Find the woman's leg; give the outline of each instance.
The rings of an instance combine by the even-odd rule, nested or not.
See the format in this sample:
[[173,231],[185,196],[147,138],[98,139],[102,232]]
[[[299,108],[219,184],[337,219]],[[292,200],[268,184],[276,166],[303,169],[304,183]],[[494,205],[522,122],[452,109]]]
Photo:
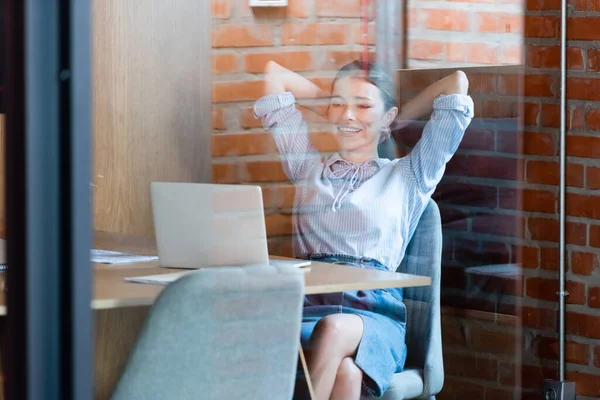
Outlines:
[[351,357],[343,359],[338,369],[330,399],[333,400],[359,400],[361,393],[363,373],[361,369],[357,366]]
[[315,394],[316,400],[329,400],[343,359],[354,356],[362,337],[363,329],[363,319],[357,315],[347,314],[334,314],[322,318],[316,325],[309,342],[309,351],[307,355],[308,367]]

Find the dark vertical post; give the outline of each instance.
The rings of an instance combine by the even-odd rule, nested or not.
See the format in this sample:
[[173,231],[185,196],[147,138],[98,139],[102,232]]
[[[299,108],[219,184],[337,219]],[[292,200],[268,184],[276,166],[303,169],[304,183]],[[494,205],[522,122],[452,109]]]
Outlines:
[[92,399],[92,386],[91,270],[89,260],[90,236],[90,144],[91,140],[90,47],[90,13],[89,0],[6,0],[8,49],[6,138],[7,270],[8,341],[9,355],[7,362],[8,399]]

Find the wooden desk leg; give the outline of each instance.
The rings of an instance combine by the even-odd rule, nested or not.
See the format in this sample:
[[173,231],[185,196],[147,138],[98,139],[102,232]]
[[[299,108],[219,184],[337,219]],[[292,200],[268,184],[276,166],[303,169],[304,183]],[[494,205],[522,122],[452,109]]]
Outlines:
[[299,349],[299,350],[302,366],[305,374],[307,386],[308,386],[310,398],[313,400],[315,400],[312,384],[309,372],[305,358],[301,343],[300,342]]

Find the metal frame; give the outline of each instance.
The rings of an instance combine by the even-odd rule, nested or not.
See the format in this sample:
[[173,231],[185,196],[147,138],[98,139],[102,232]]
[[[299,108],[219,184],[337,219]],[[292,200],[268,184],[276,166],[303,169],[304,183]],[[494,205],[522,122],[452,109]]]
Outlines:
[[[406,39],[405,9],[407,1],[387,0],[373,0],[376,8],[376,61],[381,66],[395,79],[397,78],[397,71],[401,68],[405,68],[406,60],[406,53],[404,47]],[[392,159],[396,158],[396,150],[397,146],[393,138],[389,138],[378,146],[378,153],[380,157],[385,158]]]
[[90,194],[91,146],[90,0],[6,0],[7,43],[8,59],[7,78],[6,153],[7,263],[8,348],[6,398],[11,399],[91,399],[93,395],[92,372],[92,350],[91,272],[89,257],[91,238]]
[[566,178],[565,174],[566,152],[566,117],[565,113],[566,109],[566,48],[567,0],[561,0],[560,63],[560,123],[559,146],[560,152],[559,156],[560,162],[559,207],[560,231],[559,236],[559,332],[559,378],[562,383],[565,379],[565,298],[568,294],[565,288],[565,184]]

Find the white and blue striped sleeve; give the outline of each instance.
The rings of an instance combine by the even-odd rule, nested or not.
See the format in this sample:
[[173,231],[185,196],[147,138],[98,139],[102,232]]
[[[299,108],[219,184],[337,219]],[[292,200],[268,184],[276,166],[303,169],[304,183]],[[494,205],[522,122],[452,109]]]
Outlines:
[[458,148],[465,132],[473,117],[473,101],[470,96],[457,94],[441,95],[434,100],[432,113],[430,119],[425,126],[421,138],[408,156],[419,190],[423,193],[428,193],[435,189],[443,176],[447,162],[451,159]]
[[291,92],[279,94],[271,94],[263,97],[254,104],[254,116],[261,119],[264,129],[270,131],[273,137],[280,154],[284,170],[289,179],[294,182],[305,178],[305,174],[308,167],[309,156],[320,154],[312,145],[308,128],[301,112],[296,108],[295,98]]

